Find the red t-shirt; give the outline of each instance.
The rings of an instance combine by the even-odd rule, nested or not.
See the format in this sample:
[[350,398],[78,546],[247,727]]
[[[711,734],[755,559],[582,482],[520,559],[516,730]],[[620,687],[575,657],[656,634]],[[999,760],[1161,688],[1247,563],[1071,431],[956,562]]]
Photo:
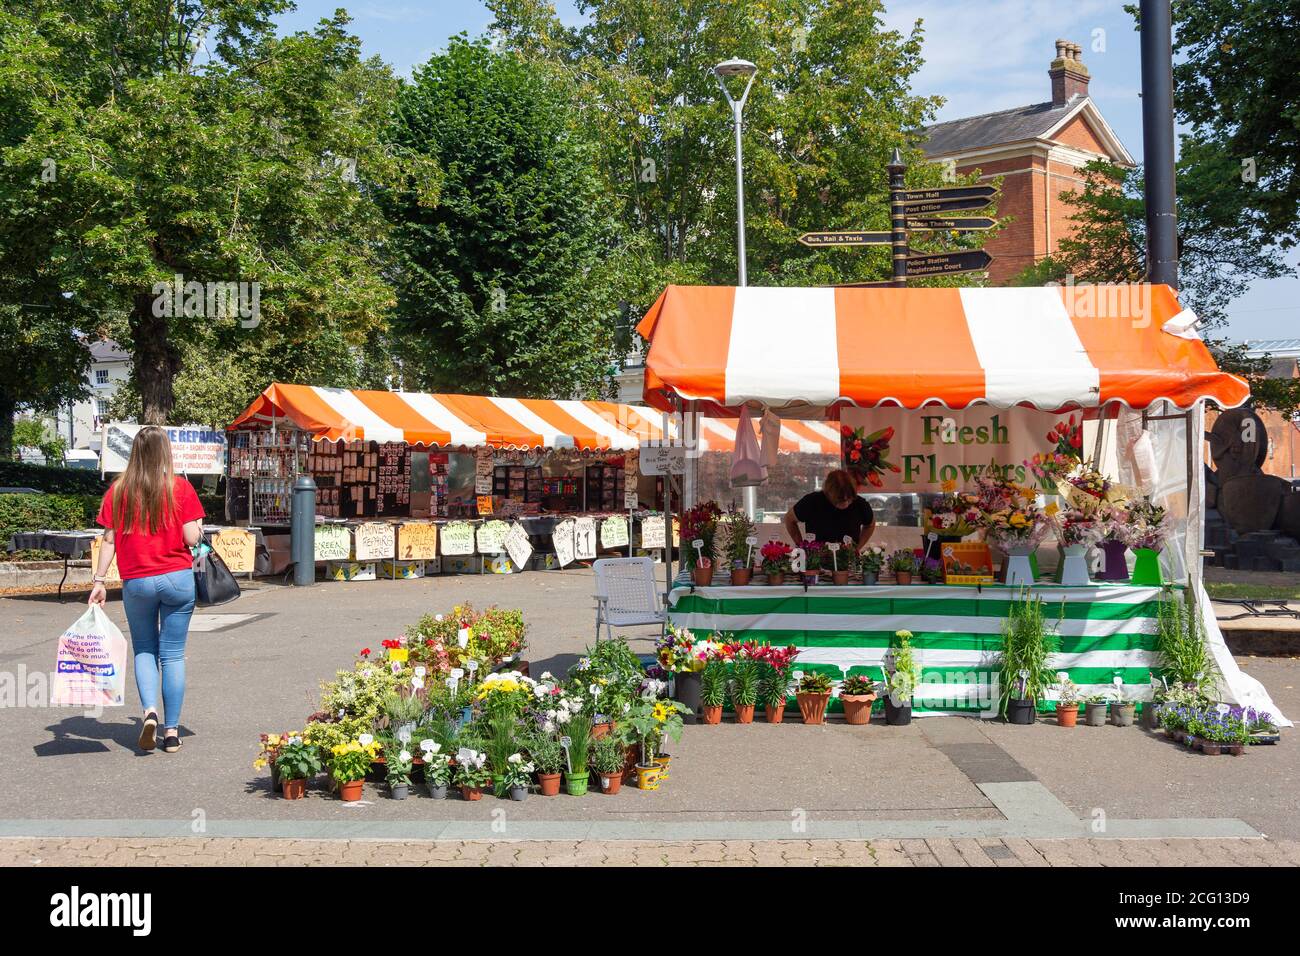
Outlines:
[[123,580],[154,576],[192,568],[192,556],[184,541],[182,526],[188,522],[201,519],[206,515],[190,482],[181,477],[175,477],[173,493],[175,508],[171,516],[165,516],[164,526],[155,534],[148,533],[146,524],[135,531],[126,532],[115,526],[112,508],[112,487],[104,496],[96,522],[103,527],[115,529],[114,542],[119,572]]

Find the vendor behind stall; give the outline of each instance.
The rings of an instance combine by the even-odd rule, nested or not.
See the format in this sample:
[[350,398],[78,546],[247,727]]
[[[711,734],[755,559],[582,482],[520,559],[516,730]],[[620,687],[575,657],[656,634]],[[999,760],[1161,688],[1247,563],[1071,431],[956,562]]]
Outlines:
[[[787,511],[783,521],[786,532],[795,543],[809,537],[825,543],[840,543],[847,536],[861,548],[870,540],[875,528],[873,511],[868,502],[857,494],[854,480],[846,470],[834,470],[827,475],[822,489],[805,495]],[[801,522],[805,533],[801,534],[799,528]]]

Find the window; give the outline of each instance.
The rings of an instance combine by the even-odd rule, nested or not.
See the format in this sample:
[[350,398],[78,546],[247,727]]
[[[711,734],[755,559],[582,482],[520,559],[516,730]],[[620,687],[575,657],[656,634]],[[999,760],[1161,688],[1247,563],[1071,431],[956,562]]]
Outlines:
[[105,385],[109,383],[109,374],[107,369],[95,369],[94,374],[95,383],[97,386],[101,385]]

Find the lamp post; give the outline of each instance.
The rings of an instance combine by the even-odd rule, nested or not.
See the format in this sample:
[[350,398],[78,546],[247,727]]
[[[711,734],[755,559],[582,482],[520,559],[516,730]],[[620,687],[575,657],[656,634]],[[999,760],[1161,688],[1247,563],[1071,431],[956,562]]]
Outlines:
[[[736,167],[738,285],[742,287],[747,285],[743,173],[742,114],[757,71],[756,64],[736,57],[716,64],[712,71],[732,111],[735,143]],[[745,512],[751,520],[755,518],[757,509],[756,487],[747,485],[743,490],[743,501]],[[746,84],[739,99],[734,97],[727,85],[728,79],[738,76],[746,77]]]

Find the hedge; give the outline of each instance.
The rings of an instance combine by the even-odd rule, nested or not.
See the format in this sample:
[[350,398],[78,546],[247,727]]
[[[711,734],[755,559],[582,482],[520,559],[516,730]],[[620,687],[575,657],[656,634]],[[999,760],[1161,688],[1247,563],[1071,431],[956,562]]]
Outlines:
[[11,461],[0,461],[0,487],[26,487],[50,494],[102,495],[109,485],[97,471],[42,465]]
[[67,530],[93,527],[102,498],[100,494],[75,495],[71,494],[0,494],[0,549],[7,548],[12,535],[19,532],[46,530]]

